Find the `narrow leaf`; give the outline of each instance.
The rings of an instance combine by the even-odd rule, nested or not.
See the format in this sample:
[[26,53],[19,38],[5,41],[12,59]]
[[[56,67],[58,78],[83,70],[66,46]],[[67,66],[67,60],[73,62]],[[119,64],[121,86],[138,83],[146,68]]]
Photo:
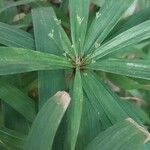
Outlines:
[[83,46],[85,38],[87,26],[88,19],[89,7],[89,0],[69,0],[70,13],[70,17],[71,29],[72,41],[74,48],[75,52],[75,56],[77,56],[84,53],[83,50]]
[[114,37],[127,30],[145,21],[150,20],[150,13],[149,8],[148,8],[141,10],[135,13],[124,20],[119,22],[112,31],[111,35],[108,36],[108,39],[112,39]]
[[146,60],[132,60],[116,59],[109,59],[105,60],[99,61],[98,62],[90,64],[87,67],[88,69],[99,70],[112,73],[117,74],[133,77],[145,79],[150,80],[150,61]]
[[110,150],[108,149],[115,150],[132,150],[139,149],[140,146],[146,142],[150,140],[150,135],[148,131],[139,125],[133,120],[130,118],[129,118],[124,121],[120,123],[118,123],[111,127],[107,129],[107,130],[100,134],[90,143],[86,149],[87,150],[99,150],[100,147],[101,149],[102,150]]
[[21,5],[27,4],[33,2],[37,2],[41,0],[19,0],[19,1],[11,3],[8,5],[7,5],[4,7],[0,9],[0,13],[1,13],[9,8]]
[[127,1],[121,0],[106,0],[104,4],[100,10],[96,14],[96,16],[91,25],[87,33],[87,36],[85,45],[84,49],[86,52],[93,48],[93,46],[97,47],[101,46],[100,45],[110,32],[116,24],[120,18],[127,9],[133,2],[135,0],[125,0]]
[[[102,128],[105,129],[111,125],[119,121],[126,116],[130,116],[131,117],[137,122],[140,124],[147,123],[149,124],[150,120],[147,114],[139,108],[135,106],[132,105],[132,104],[120,99],[117,95],[108,88],[104,83],[100,81],[100,78],[98,81],[98,77],[92,73],[88,73],[88,74],[84,76],[83,85],[85,91],[92,105],[98,114],[100,118],[102,124]],[[122,114],[122,118],[121,116]]]
[[28,33],[22,30],[16,28],[11,25],[10,25],[0,22],[0,43],[7,46],[13,47],[26,48],[31,49],[35,49],[34,40],[32,36]]
[[97,79],[94,74],[93,74],[89,72],[85,72],[83,76],[83,86],[84,90],[88,97],[90,101],[90,102],[96,111],[99,116],[101,120],[102,125],[104,129],[110,126],[110,125],[115,123],[123,119],[126,119],[127,117],[127,115],[117,102],[117,97],[105,87],[101,81],[97,80]]
[[4,47],[0,47],[0,75],[14,74],[17,73],[34,71],[41,70],[52,70],[69,68],[71,65],[65,58],[50,54],[43,53],[25,49],[18,48]]
[[6,148],[6,150],[11,150],[9,149],[14,150],[22,150],[23,148],[26,136],[19,133],[15,131],[2,127],[0,129],[0,145],[4,145]]
[[102,128],[101,119],[97,112],[93,107],[91,104],[91,103],[86,94],[84,93],[83,107],[82,116],[81,120],[79,133],[77,142],[76,147],[77,150],[81,150],[85,149],[85,148],[93,139],[94,138],[98,135],[98,133],[102,132],[104,130],[103,126]]
[[51,98],[46,102],[40,110],[33,124],[28,137],[27,140],[25,147],[26,150],[51,150],[51,149],[53,142],[54,137],[56,133],[57,129],[64,114],[69,104],[70,100],[70,96],[65,92],[58,92]]
[[69,148],[65,148],[68,149],[74,150],[76,145],[78,135],[80,126],[81,118],[82,114],[83,100],[83,96],[82,83],[81,78],[80,71],[77,67],[76,72],[73,85],[72,98],[71,105],[70,105],[68,117],[69,117],[69,128],[67,132],[67,139],[69,144]]
[[[58,20],[52,8],[47,7],[45,8],[41,8],[33,9],[32,12],[33,21],[34,29],[35,40],[36,46],[36,50],[39,51],[52,54],[60,55],[62,56],[64,52],[68,50],[68,45],[70,44],[65,33],[61,27],[60,24],[61,23],[60,20]],[[65,88],[65,78],[64,71],[62,70],[58,70],[56,71],[40,71],[38,75],[39,93],[39,108],[44,104],[47,99],[60,90],[64,90]],[[61,68],[64,69],[65,69],[65,67]],[[64,42],[61,41],[64,40]]]
[[96,49],[94,53],[92,54],[91,54],[90,58],[99,59],[109,54],[111,54],[115,52],[122,51],[120,50],[126,47],[137,43],[143,40],[150,38],[150,20],[148,21],[146,21],[124,32],[107,42],[103,45]]
[[27,96],[25,94],[15,87],[7,83],[0,80],[0,99],[1,99],[11,106],[13,108],[18,112],[24,116],[28,121],[32,122],[34,119],[36,115],[36,113],[35,104],[33,100]]

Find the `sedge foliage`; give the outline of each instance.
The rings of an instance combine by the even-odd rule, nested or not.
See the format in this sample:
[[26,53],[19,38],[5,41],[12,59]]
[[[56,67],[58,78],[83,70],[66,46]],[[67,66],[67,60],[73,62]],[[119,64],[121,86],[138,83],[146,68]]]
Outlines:
[[[134,0],[117,0],[93,1],[102,7],[92,17],[89,11],[90,4],[90,0],[69,0],[69,2],[63,1],[62,6],[59,11],[65,9],[66,5],[69,7],[70,23],[69,25],[59,19],[55,13],[58,9],[50,7],[41,7],[41,2],[30,0],[23,0],[1,8],[0,12],[2,13],[13,6],[34,2],[36,8],[32,9],[31,13],[33,25],[33,35],[15,27],[2,22],[0,24],[0,76],[0,97],[2,101],[2,106],[0,134],[0,149],[13,150],[81,150],[137,150],[148,150],[150,146],[149,142],[150,135],[146,128],[150,123],[150,118],[141,108],[127,101],[123,100],[108,87],[102,79],[106,72],[114,82],[124,89],[129,89],[126,82],[130,82],[130,89],[141,89],[149,91],[149,87],[140,84],[135,80],[140,79],[140,81],[150,80],[150,57],[143,54],[144,59],[139,58],[134,59],[122,58],[119,56],[125,52],[135,51],[149,41],[150,35],[150,8],[146,8],[129,17],[124,21],[119,21],[129,7],[133,4]],[[27,95],[26,90],[36,86],[38,93],[38,100],[35,101]],[[68,36],[63,27],[70,28],[70,36]],[[28,77],[28,86],[23,82],[20,86],[20,80],[24,81]],[[33,71],[39,72],[36,75]],[[140,45],[137,49],[136,44]],[[38,76],[37,80],[34,76]],[[121,78],[122,82],[117,78]]]

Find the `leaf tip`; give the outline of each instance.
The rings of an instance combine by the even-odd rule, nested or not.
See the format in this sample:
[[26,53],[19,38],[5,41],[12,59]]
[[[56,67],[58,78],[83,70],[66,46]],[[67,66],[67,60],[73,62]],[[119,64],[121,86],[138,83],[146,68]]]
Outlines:
[[60,91],[56,93],[55,96],[58,97],[57,102],[57,104],[61,104],[63,106],[64,110],[66,110],[69,104],[71,99],[69,94],[67,92],[63,91]]
[[130,123],[136,128],[141,131],[141,132],[145,134],[146,138],[144,142],[144,143],[148,143],[146,142],[150,141],[150,134],[145,128],[141,126],[131,118],[127,118],[126,120]]

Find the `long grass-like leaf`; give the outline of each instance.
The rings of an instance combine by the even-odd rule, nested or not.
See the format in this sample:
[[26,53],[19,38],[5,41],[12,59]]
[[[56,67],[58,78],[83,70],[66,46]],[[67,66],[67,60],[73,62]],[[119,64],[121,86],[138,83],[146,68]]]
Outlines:
[[115,52],[122,51],[120,50],[126,47],[137,43],[143,40],[150,38],[150,20],[149,20],[147,21],[146,21],[124,32],[107,42],[103,45],[96,49],[94,53],[90,54],[92,55],[88,57],[91,59],[99,59],[109,54],[111,54]]
[[87,26],[88,19],[89,7],[89,0],[69,0],[70,13],[70,17],[71,31],[73,47],[75,51],[75,55],[77,56],[84,53],[83,48],[83,46],[85,38]]
[[51,149],[56,132],[62,118],[69,104],[70,100],[70,96],[65,92],[58,92],[51,98],[46,102],[40,110],[33,124],[28,137],[27,140],[25,147],[26,150],[51,150]]
[[150,61],[146,60],[132,60],[116,59],[106,59],[108,60],[99,61],[95,63],[90,64],[87,68],[95,70],[99,70],[109,72],[111,73],[123,75],[133,77],[145,79],[150,80]]
[[67,69],[70,65],[70,64],[65,58],[50,54],[43,53],[25,49],[17,48],[0,47],[0,75],[14,74],[17,73],[34,71],[41,70],[51,70],[62,69],[66,68]]
[[69,117],[69,127],[67,131],[67,142],[69,147],[64,148],[66,149],[69,149],[74,150],[76,145],[78,135],[80,126],[81,118],[82,114],[83,100],[83,96],[82,83],[81,78],[80,71],[77,67],[75,77],[73,85],[72,98],[71,105],[70,105],[68,117]]
[[11,106],[13,108],[18,112],[24,116],[28,121],[32,122],[34,119],[36,115],[36,109],[34,101],[18,89],[15,87],[7,83],[0,80],[0,99],[1,99]]
[[107,36],[116,24],[120,18],[127,9],[133,2],[133,0],[125,0],[127,1],[121,0],[106,0],[105,3],[99,11],[100,12],[97,12],[96,16],[91,25],[87,33],[87,36],[84,48],[84,51],[88,52],[91,48],[92,49],[96,47],[99,47],[103,41]]
[[[33,9],[32,12],[33,21],[34,29],[35,40],[36,46],[36,50],[43,52],[53,54],[60,55],[62,56],[65,51],[70,54],[68,51],[69,42],[67,37],[60,25],[61,24],[60,20],[58,20],[52,8],[46,7],[48,8],[41,8]],[[56,71],[40,71],[38,74],[39,94],[39,109],[44,104],[47,99],[60,90],[64,90],[65,88],[65,82],[64,71],[62,70],[58,70]],[[64,40],[63,42],[61,41]]]
[[86,150],[99,150],[99,148],[102,150],[132,150],[139,149],[141,145],[145,143],[150,140],[150,135],[148,131],[139,125],[133,120],[130,118],[128,118],[128,119],[120,123],[118,123],[113,126],[109,128],[105,131],[97,136],[89,145]]
[[32,36],[28,33],[22,30],[16,28],[10,25],[0,22],[0,43],[7,46],[14,47],[24,48],[35,49],[34,40]]

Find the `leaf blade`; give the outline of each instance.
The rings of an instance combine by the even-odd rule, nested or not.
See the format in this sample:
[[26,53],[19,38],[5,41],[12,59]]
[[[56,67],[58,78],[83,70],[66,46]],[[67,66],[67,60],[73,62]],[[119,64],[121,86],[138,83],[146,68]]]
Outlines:
[[[84,50],[87,51],[88,51],[93,48],[94,44],[97,48],[98,45],[100,45],[110,32],[111,30],[115,25],[120,18],[130,5],[132,4],[133,0],[129,0],[125,1],[121,0],[113,0],[109,1],[105,1],[104,5],[102,7],[98,13],[97,13],[95,18],[92,23],[88,31],[85,45]],[[100,26],[100,28],[97,27]]]
[[119,59],[106,59],[108,60],[99,61],[95,63],[88,65],[90,66],[86,68],[88,68],[96,70],[99,70],[108,72],[116,74],[124,75],[126,76],[140,78],[150,80],[150,61],[146,60],[135,60]]
[[2,47],[0,47],[0,66],[1,70],[0,71],[0,75],[14,74],[17,73],[34,71],[41,70],[50,70],[63,69],[68,67],[71,65],[65,59],[65,58],[50,54],[47,54],[30,50],[18,48]]
[[16,28],[10,25],[0,22],[0,43],[7,46],[14,47],[26,48],[31,49],[35,49],[34,40],[32,36],[28,33],[22,30]]
[[103,45],[95,50],[95,52],[89,56],[90,59],[94,59],[97,60],[107,55],[109,55],[115,52],[119,51],[124,48],[131,45],[135,44],[141,41],[149,38],[150,36],[150,20],[146,21],[136,26],[135,26],[128,30],[120,34],[114,38],[107,42]]
[[[129,118],[124,121],[119,123],[118,123],[104,131],[104,132],[98,135],[89,145],[86,150],[92,150],[90,149],[98,150],[100,146],[102,150],[106,150],[110,149],[114,150],[118,149],[122,150],[126,149],[127,150],[134,149],[138,149],[143,143],[147,142],[147,137],[148,139],[150,135],[148,131],[147,131],[142,127],[140,126],[130,118]],[[116,141],[120,140],[119,141],[119,142]]]
[[[52,145],[54,137],[56,133],[56,131],[65,112],[70,102],[70,96],[65,92],[58,92],[51,98],[46,102],[45,103],[39,112],[32,126],[30,133],[29,133],[25,147],[26,149],[31,150],[43,150],[43,149],[47,150],[51,150]],[[53,121],[53,125],[52,123]]]
[[89,0],[79,0],[73,1],[75,0],[69,0],[70,14],[71,33],[72,41],[74,48],[74,52],[76,57],[77,56],[84,53],[83,48],[83,46],[85,38],[87,26],[88,19],[89,7]]
[[74,79],[72,95],[72,99],[69,110],[68,115],[69,124],[68,127],[69,125],[67,132],[67,138],[66,136],[67,142],[65,143],[68,143],[67,147],[65,147],[65,149],[69,149],[74,150],[76,145],[78,135],[80,126],[82,112],[83,102],[83,96],[82,83],[81,78],[80,71],[77,67],[75,77]]
[[18,112],[24,116],[28,121],[32,122],[34,119],[36,115],[36,109],[35,104],[33,100],[27,96],[25,94],[15,87],[1,80],[0,81],[0,98],[8,104]]
[[[36,50],[47,53],[54,54],[62,56],[65,51],[64,52],[64,48],[68,48],[68,47],[70,43],[68,45],[68,40],[63,30],[60,26],[60,22],[57,18],[52,8],[48,7],[46,8],[41,8],[33,9],[32,12],[33,21],[34,29],[35,40],[36,46]],[[64,70],[59,70],[55,71],[39,71],[38,75],[39,93],[39,109],[44,104],[47,99],[60,90],[64,90],[65,88],[65,81]],[[62,44],[61,34],[66,41],[67,39],[67,44],[63,43]],[[64,69],[66,68],[61,68]]]

